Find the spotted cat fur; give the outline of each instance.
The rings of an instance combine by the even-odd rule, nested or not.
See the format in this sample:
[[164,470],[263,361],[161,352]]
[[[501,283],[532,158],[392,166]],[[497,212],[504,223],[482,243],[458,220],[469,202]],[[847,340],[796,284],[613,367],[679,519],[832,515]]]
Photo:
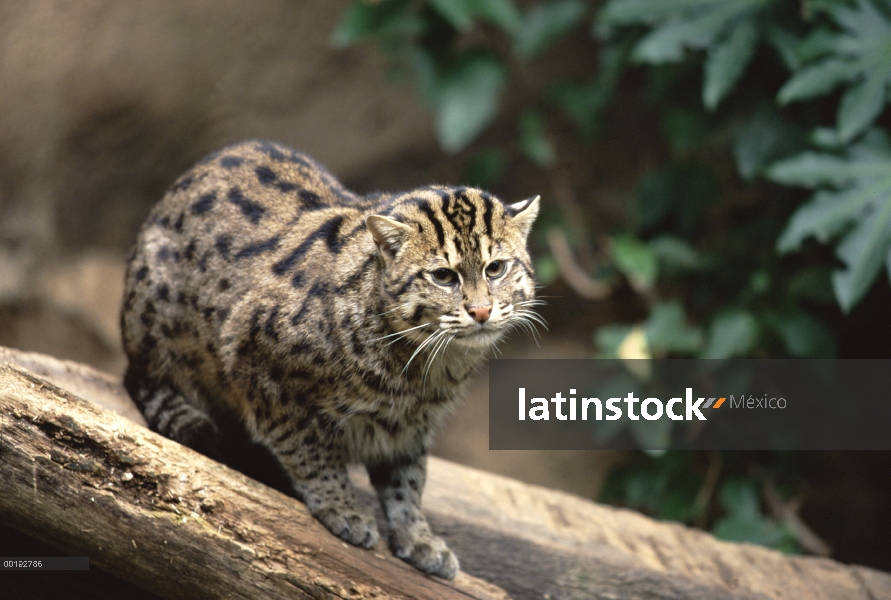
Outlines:
[[404,193],[359,196],[349,191],[312,159],[272,142],[248,141],[210,155],[175,182],[149,216],[138,237],[129,262],[122,316],[123,341],[130,362],[124,382],[154,430],[213,456],[225,442],[211,416],[220,407],[237,416],[253,440],[268,448],[284,468],[297,495],[332,533],[353,544],[371,548],[380,539],[372,510],[357,497],[345,470],[349,463],[365,464],[388,522],[390,547],[396,555],[424,571],[451,579],[459,568],[458,560],[441,539],[433,535],[420,509],[432,433],[493,344],[511,329],[532,327],[536,321],[533,273],[525,242],[539,208],[538,198],[507,205],[485,191],[464,187],[429,186]]

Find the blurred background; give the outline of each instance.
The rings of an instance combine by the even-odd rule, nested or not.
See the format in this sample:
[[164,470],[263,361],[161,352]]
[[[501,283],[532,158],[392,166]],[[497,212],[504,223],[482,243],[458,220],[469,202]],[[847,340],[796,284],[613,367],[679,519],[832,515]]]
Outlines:
[[[179,174],[207,152],[244,138],[270,138],[311,154],[356,192],[403,189],[436,182],[480,185],[510,202],[541,194],[544,208],[531,240],[548,328],[539,339],[514,337],[502,349],[508,358],[641,357],[891,358],[891,110],[891,0],[380,0],[376,1],[216,0],[140,3],[117,0],[18,0],[0,5],[0,344],[78,360],[120,376],[125,365],[117,323],[127,250],[150,207]],[[719,536],[891,570],[891,452],[667,452],[489,452],[487,378],[484,372],[438,438],[435,455],[698,527]]]

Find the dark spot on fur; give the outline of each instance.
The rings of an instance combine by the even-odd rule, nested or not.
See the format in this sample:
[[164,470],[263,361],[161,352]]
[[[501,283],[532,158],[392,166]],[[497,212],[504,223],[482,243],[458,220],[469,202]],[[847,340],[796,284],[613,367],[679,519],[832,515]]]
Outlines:
[[157,312],[153,302],[147,301],[144,309],[140,317],[141,322],[145,327],[150,328],[154,324],[155,318]]
[[255,168],[255,173],[259,182],[264,185],[271,185],[275,183],[278,178],[276,174],[269,168],[261,165]]
[[157,347],[157,339],[153,336],[147,333],[143,337],[140,345],[143,353],[151,350]]
[[257,142],[256,149],[261,152],[262,152],[274,160],[280,161],[284,161],[287,159],[287,155],[283,152],[284,148],[274,143],[265,141],[263,142]]
[[180,232],[182,231],[185,213],[180,213],[175,223],[174,224],[174,228],[176,232]]
[[246,197],[239,188],[234,187],[229,190],[228,196],[228,200],[239,208],[243,215],[250,220],[252,224],[256,225],[267,210],[256,202]]
[[225,260],[229,260],[230,248],[231,240],[229,236],[225,235],[221,235],[216,238],[215,242],[215,246],[221,257]]
[[219,291],[225,291],[229,289],[230,287],[230,281],[226,278],[224,278],[219,281],[218,286]]
[[338,253],[342,245],[343,241],[338,239],[338,233],[344,217],[340,215],[330,219],[324,223],[315,231],[309,235],[293,250],[285,257],[273,264],[272,270],[274,274],[280,276],[290,271],[304,255],[305,256],[314,243],[320,239],[324,239],[330,251],[334,253]]
[[216,198],[216,194],[213,192],[200,196],[199,200],[191,205],[190,209],[193,214],[203,214],[209,211],[212,207]]
[[144,280],[147,276],[149,272],[149,268],[146,266],[142,266],[135,274],[136,281],[140,281]]
[[169,289],[168,285],[164,284],[158,289],[157,298],[159,301],[163,301],[165,302],[169,300]]
[[280,310],[280,306],[275,306],[268,316],[264,325],[264,333],[275,341],[278,341],[279,337],[278,333],[275,327],[278,316]]
[[229,155],[221,158],[219,162],[221,166],[227,169],[231,169],[236,168],[241,165],[244,161],[241,157],[233,156]]
[[269,251],[273,251],[278,248],[280,241],[280,236],[276,235],[274,237],[254,243],[244,247],[235,255],[235,259],[251,258]]
[[415,324],[419,323],[426,309],[425,305],[419,304],[415,309],[412,315],[409,320],[411,323]]
[[189,176],[184,177],[175,183],[172,188],[173,191],[178,191],[185,190],[189,188],[193,181],[193,177]]
[[308,190],[299,190],[298,195],[305,209],[310,210],[315,210],[326,207],[326,205],[318,194]]

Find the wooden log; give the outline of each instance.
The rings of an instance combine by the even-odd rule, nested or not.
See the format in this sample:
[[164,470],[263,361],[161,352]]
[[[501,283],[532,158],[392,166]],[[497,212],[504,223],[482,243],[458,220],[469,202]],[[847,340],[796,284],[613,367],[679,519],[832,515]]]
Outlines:
[[[791,557],[757,546],[722,542],[705,533],[675,524],[657,522],[630,511],[600,505],[572,496],[431,458],[424,507],[434,529],[445,538],[461,559],[463,573],[452,583],[424,576],[393,557],[383,545],[368,551],[344,545],[313,520],[301,503],[53,386],[41,378],[10,365],[0,370],[0,521],[75,554],[90,556],[93,563],[162,597],[351,597],[486,598],[510,596],[516,598],[789,599],[891,599],[891,574],[820,558]],[[54,367],[45,373],[78,371],[81,394],[107,405],[109,393],[118,412],[129,402],[121,386],[83,366],[44,357]],[[44,359],[11,351],[6,359],[37,369]],[[374,500],[366,477],[353,474],[370,504]],[[102,394],[92,394],[88,381],[100,382]]]
[[325,530],[300,502],[61,389],[18,367],[4,364],[0,369],[0,520],[32,536],[62,548],[165,598],[416,598],[493,599],[507,596],[499,588],[463,574],[451,582],[424,575],[392,556],[383,544],[369,551],[349,546]]

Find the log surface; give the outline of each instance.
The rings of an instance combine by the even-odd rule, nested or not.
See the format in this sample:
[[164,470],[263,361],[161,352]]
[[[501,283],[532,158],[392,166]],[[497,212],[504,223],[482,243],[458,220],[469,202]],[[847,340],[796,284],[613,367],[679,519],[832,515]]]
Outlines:
[[313,519],[303,504],[104,409],[68,393],[25,370],[5,364],[0,371],[0,521],[78,556],[88,556],[94,565],[118,575],[164,598],[416,598],[493,599],[506,597],[500,589],[461,573],[453,582],[427,577],[391,555],[384,545],[367,551],[346,545]]
[[[56,386],[23,368],[9,364],[0,369],[0,521],[74,555],[89,556],[92,563],[161,597],[174,598],[505,598],[791,599],[891,600],[891,575],[864,567],[845,565],[828,559],[786,556],[767,548],[722,542],[708,534],[675,524],[657,522],[633,512],[596,504],[577,497],[431,458],[423,505],[433,527],[461,558],[463,572],[453,582],[427,577],[392,556],[383,543],[370,551],[346,545],[316,522],[301,503]],[[78,393],[126,415],[129,398],[114,379],[70,362],[65,372],[77,371]],[[42,357],[8,351],[0,357],[35,370]],[[352,473],[369,503],[375,502],[366,477]],[[92,394],[89,381],[97,382],[101,390]]]

